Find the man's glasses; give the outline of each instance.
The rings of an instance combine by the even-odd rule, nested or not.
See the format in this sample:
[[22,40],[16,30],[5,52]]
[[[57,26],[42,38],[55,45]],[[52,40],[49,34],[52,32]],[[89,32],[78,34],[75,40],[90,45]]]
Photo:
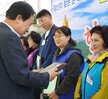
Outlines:
[[44,23],[47,19],[49,17],[44,17],[43,19],[38,21],[40,25],[41,24]]

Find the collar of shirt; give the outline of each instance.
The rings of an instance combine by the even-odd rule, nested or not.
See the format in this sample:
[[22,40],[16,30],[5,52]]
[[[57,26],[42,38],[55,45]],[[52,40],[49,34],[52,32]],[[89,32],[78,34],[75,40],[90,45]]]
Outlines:
[[11,30],[13,32],[19,37],[20,37],[20,36],[10,25],[5,22],[3,22],[4,24],[8,26]]
[[48,31],[47,31],[45,35],[45,40],[49,34],[50,30]]

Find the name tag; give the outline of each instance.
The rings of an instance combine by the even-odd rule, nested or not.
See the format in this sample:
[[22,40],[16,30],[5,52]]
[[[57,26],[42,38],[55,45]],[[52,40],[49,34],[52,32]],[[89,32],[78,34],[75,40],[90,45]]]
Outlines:
[[41,57],[37,55],[37,69],[40,69],[41,63]]
[[88,74],[86,80],[90,85],[93,85],[93,80]]
[[42,45],[45,45],[45,40],[43,40],[42,43]]

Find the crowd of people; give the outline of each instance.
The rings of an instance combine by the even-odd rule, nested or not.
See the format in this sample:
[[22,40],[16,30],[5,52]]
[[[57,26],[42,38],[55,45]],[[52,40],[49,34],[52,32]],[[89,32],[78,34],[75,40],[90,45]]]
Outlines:
[[[39,23],[41,27],[43,27],[46,31],[42,36],[38,33],[32,30],[27,37],[22,35],[28,32],[29,28],[32,24],[34,19],[35,12],[31,5],[23,1],[19,1],[12,4],[6,12],[6,16],[5,21],[0,23],[0,99],[57,99],[108,99],[108,94],[107,96],[108,88],[108,79],[107,81],[108,73],[108,25],[104,25],[100,26],[100,25],[94,27],[90,30],[91,38],[91,45],[93,48],[93,52],[91,56],[85,61],[80,49],[76,48],[76,42],[73,40],[71,31],[69,27],[65,26],[58,27],[53,23],[51,14],[48,10],[44,9],[37,13],[36,18]],[[54,62],[67,63],[67,67],[63,68],[61,73],[57,73],[58,68],[53,68],[45,72],[39,72]],[[54,90],[47,95],[48,97],[42,96],[43,90],[48,87],[50,81],[52,81],[57,76],[56,86]]]

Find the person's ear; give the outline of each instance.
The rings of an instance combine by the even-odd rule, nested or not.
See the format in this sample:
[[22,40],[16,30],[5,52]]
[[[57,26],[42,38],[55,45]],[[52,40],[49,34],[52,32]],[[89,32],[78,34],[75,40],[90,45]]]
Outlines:
[[71,37],[69,36],[67,36],[67,37],[69,41]]
[[16,21],[18,24],[23,21],[22,17],[23,16],[19,14],[18,16],[17,14]]

